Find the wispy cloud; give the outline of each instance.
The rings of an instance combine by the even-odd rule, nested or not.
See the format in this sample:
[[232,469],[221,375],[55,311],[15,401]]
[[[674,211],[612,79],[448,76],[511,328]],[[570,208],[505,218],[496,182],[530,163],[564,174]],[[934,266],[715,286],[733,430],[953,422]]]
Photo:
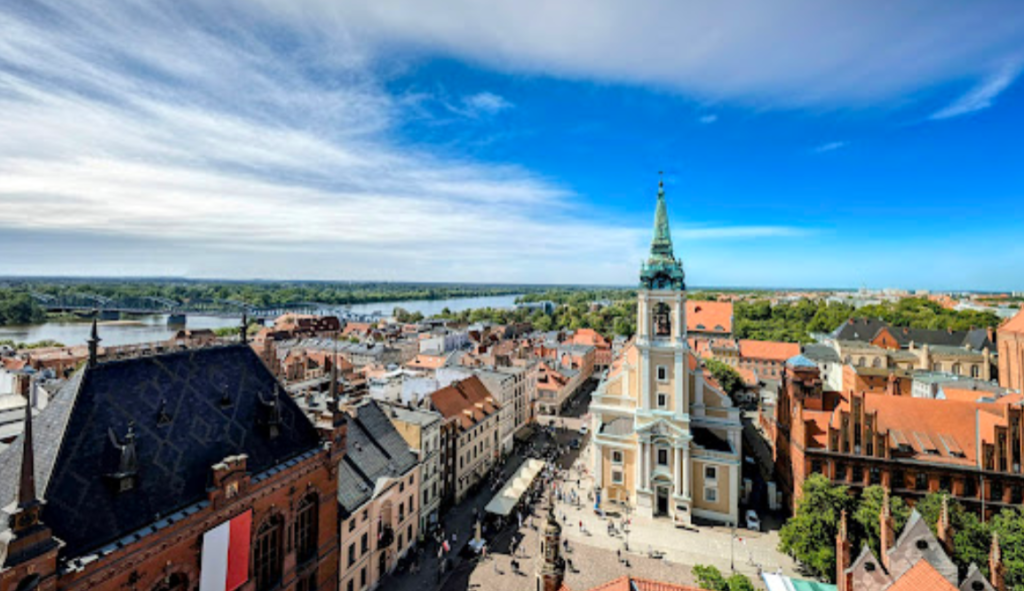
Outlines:
[[[83,1],[0,5],[0,174],[0,248],[16,237],[18,251],[33,253],[31,271],[154,273],[155,268],[192,275],[578,282],[619,281],[634,274],[632,260],[622,256],[649,241],[649,230],[579,217],[579,195],[518,166],[476,162],[394,143],[392,130],[400,123],[405,99],[392,97],[373,76],[360,45],[298,29],[280,29],[267,14],[249,13],[258,25],[240,31],[215,4],[156,1],[132,7]],[[513,109],[511,101],[491,92],[467,96],[460,104],[481,116]],[[24,264],[0,261],[0,272],[27,272]],[[290,38],[299,50],[280,52],[283,38]],[[604,261],[591,267],[579,260]]]
[[710,124],[714,123],[718,120],[718,116],[714,114],[711,114],[702,116],[697,121],[702,124]]
[[847,142],[843,141],[833,141],[831,142],[825,143],[815,147],[812,151],[813,153],[820,154],[834,151],[845,148],[848,144]]
[[1021,62],[1016,62],[1005,65],[970,91],[942,109],[932,114],[930,118],[934,120],[939,120],[952,118],[970,114],[989,108],[994,104],[995,99],[1013,83],[1021,72]]
[[514,104],[501,96],[487,91],[483,91],[463,98],[462,102],[463,112],[471,116],[494,115],[502,111],[513,108]]
[[885,102],[900,104],[939,84],[986,75],[986,65],[1024,51],[1024,15],[1016,0],[995,0],[948,4],[936,11],[932,0],[829,2],[794,0],[746,5],[740,13],[729,3],[651,0],[642,11],[628,0],[562,0],[554,6],[546,0],[446,0],[425,15],[418,0],[379,0],[372,2],[338,2],[334,0],[248,0],[266,5],[282,18],[332,34],[339,31],[366,40],[381,51],[398,51],[466,60],[495,70],[610,82],[647,85],[679,91],[699,99],[726,100],[762,107],[857,107]]

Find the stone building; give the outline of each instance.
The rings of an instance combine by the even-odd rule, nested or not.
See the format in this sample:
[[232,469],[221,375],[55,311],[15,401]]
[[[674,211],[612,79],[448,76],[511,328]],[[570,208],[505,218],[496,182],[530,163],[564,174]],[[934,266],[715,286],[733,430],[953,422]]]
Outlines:
[[983,392],[968,398],[931,399],[857,392],[843,393],[825,391],[817,364],[801,355],[788,361],[773,416],[766,428],[772,443],[780,487],[792,508],[808,475],[817,472],[856,490],[879,483],[911,502],[933,491],[947,491],[967,508],[990,513],[1024,502],[1024,476],[1021,472],[1021,458],[1024,453],[1021,396],[985,397]]
[[419,532],[419,492],[420,470],[416,455],[393,425],[377,401],[367,400],[348,410],[346,451],[338,471],[338,497],[340,521],[340,563],[342,591],[361,591],[374,588],[414,546]]
[[345,424],[329,420],[318,432],[245,343],[100,363],[97,358],[98,340],[94,334],[87,363],[60,390],[45,411],[27,422],[25,432],[0,457],[0,591],[51,590],[124,590],[188,591],[207,578],[243,584],[246,591],[337,589],[338,577],[337,465],[345,445]]
[[999,327],[997,339],[998,353],[999,382],[1001,386],[1024,392],[1024,309]]
[[667,517],[681,523],[690,523],[693,516],[725,523],[737,523],[740,479],[741,429],[739,411],[702,368],[687,346],[686,295],[682,263],[674,257],[663,190],[660,182],[650,257],[641,269],[636,337],[613,363],[606,379],[599,385],[591,405],[594,455],[594,473],[598,502],[627,504],[643,515]]

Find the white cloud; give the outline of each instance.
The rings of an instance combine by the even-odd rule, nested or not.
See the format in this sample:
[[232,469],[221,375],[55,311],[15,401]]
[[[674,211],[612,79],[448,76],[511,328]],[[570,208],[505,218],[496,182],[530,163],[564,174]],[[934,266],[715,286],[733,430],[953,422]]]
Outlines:
[[813,153],[825,153],[835,151],[843,148],[847,146],[847,142],[841,141],[834,141],[819,145],[813,149]]
[[714,114],[706,115],[702,116],[697,120],[702,124],[710,124],[714,123],[718,120],[718,116]]
[[[578,195],[517,166],[484,164],[394,144],[391,133],[402,115],[402,100],[391,97],[372,74],[360,42],[294,23],[284,26],[258,11],[249,11],[237,27],[238,16],[217,3],[151,2],[132,5],[80,1],[0,5],[0,179],[0,245],[16,236],[18,252],[31,252],[35,273],[70,267],[80,273],[151,272],[155,268],[196,275],[489,281],[606,282],[627,280],[636,272],[633,263],[649,237],[649,230],[579,217]],[[495,114],[512,106],[498,94],[482,93],[466,98],[465,107]],[[0,273],[25,268],[20,262],[3,262]]]
[[475,116],[484,115],[493,115],[505,110],[512,108],[514,105],[506,99],[496,94],[485,91],[468,96],[463,98],[463,104],[468,113]]
[[996,97],[1009,87],[1020,74],[1021,66],[1019,62],[1006,65],[987,78],[967,93],[949,105],[931,115],[931,119],[940,120],[970,114],[991,107]]
[[[339,2],[335,0],[258,0],[283,19],[320,29],[326,35],[339,32],[371,41],[377,47],[467,60],[498,70],[578,79],[652,85],[680,91],[702,100],[728,100],[760,106],[797,107],[853,107],[887,101],[897,104],[932,86],[954,80],[985,77],[989,64],[1024,50],[1024,13],[1015,0],[984,0],[936,5],[930,0],[832,2],[816,0],[782,0],[775,2],[705,2],[701,0],[650,0],[641,4],[627,0],[564,0],[554,3],[547,0],[450,0],[432,3],[428,12],[419,0],[377,0],[373,2]],[[253,0],[237,0],[248,7]]]

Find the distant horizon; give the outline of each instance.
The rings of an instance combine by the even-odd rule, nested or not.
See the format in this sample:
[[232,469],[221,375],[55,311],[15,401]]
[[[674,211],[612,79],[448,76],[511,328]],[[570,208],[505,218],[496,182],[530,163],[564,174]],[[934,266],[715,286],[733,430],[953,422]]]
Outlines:
[[[520,287],[556,289],[560,288],[588,290],[609,289],[623,290],[638,289],[637,285],[621,284],[552,283],[474,281],[435,281],[364,279],[291,279],[203,277],[148,275],[0,275],[0,282],[63,281],[112,281],[166,282],[221,283],[247,283],[364,284],[421,285],[487,287]],[[824,291],[857,293],[862,287],[788,287],[784,286],[770,287],[748,286],[694,286],[688,285],[686,291],[730,291],[811,292]],[[1020,292],[1013,290],[940,289],[910,288],[888,286],[884,287],[863,287],[870,292],[897,290],[916,294],[922,292],[933,294],[1011,294]]]

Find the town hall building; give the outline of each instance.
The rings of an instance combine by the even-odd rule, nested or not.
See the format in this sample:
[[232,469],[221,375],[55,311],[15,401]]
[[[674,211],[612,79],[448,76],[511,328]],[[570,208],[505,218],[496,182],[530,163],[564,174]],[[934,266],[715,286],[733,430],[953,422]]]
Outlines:
[[606,507],[628,506],[640,515],[669,518],[680,524],[691,524],[694,517],[721,523],[737,523],[740,484],[741,424],[739,411],[689,349],[687,338],[685,276],[681,260],[674,257],[663,185],[659,183],[653,239],[649,258],[641,267],[636,336],[613,362],[591,405],[596,502]]

